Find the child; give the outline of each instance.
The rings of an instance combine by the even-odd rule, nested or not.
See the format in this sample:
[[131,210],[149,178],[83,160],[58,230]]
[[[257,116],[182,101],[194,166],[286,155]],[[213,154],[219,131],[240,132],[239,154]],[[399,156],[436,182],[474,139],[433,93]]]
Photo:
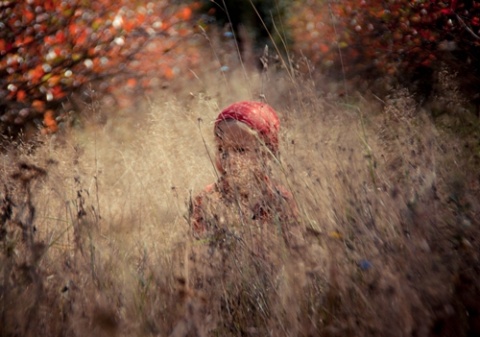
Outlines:
[[259,238],[276,233],[283,238],[288,246],[294,246],[297,241],[294,228],[298,228],[297,209],[291,193],[273,181],[270,163],[276,160],[279,150],[279,142],[278,138],[280,123],[277,115],[273,108],[264,103],[249,101],[233,103],[223,110],[215,120],[214,133],[217,147],[215,165],[219,173],[219,178],[217,182],[208,186],[191,202],[190,213],[190,222],[193,233],[197,238],[212,238],[221,233],[226,233],[243,238],[247,235]]
[[[271,299],[275,298],[291,280],[284,277],[285,268],[295,267],[296,274],[302,275],[302,258],[305,245],[297,213],[297,207],[290,193],[274,181],[271,163],[276,161],[279,150],[279,120],[277,114],[269,105],[258,102],[245,101],[232,104],[223,110],[215,120],[214,131],[216,146],[215,165],[219,175],[218,180],[213,184],[209,185],[190,202],[189,222],[194,238],[199,239],[189,242],[174,261],[180,265],[175,270],[183,272],[178,278],[181,282],[180,293],[184,302],[184,311],[171,336],[202,335],[250,335],[249,328],[258,336],[272,334],[264,325],[276,309]],[[255,323],[249,327],[242,326],[247,312]]]

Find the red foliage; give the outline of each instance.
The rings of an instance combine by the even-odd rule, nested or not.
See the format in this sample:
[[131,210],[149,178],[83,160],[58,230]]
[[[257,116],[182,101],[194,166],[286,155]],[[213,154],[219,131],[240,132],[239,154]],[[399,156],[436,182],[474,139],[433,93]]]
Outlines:
[[300,50],[316,63],[326,69],[342,70],[347,76],[364,75],[378,76],[385,75],[401,78],[421,67],[434,68],[440,61],[457,60],[458,64],[452,63],[453,67],[464,67],[468,59],[471,70],[477,67],[480,42],[480,2],[448,0],[442,1],[420,0],[391,0],[387,1],[373,0],[353,1],[355,0],[318,2],[305,0],[298,4],[294,12],[299,13],[292,17],[291,23],[295,40],[296,49]]
[[[26,0],[22,1],[9,0],[0,2],[0,125],[22,125],[31,120],[40,117],[49,133],[57,129],[56,120],[63,104],[72,101],[71,96],[87,86],[94,88],[98,96],[105,93],[115,94],[125,87],[138,91],[147,90],[160,81],[173,78],[180,70],[180,66],[193,61],[188,57],[178,57],[175,48],[192,30],[189,22],[194,4],[174,6],[165,1],[145,2],[137,0]],[[187,46],[180,50],[185,53]]]

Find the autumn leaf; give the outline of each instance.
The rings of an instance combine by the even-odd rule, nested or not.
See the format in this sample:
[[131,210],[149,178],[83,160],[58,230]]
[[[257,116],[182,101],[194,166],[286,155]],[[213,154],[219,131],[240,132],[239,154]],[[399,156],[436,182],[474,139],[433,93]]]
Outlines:
[[136,23],[133,21],[132,21],[128,20],[130,21],[125,21],[123,25],[123,29],[128,33],[132,31],[136,26]]
[[61,31],[57,31],[55,38],[55,39],[58,44],[62,44],[65,43],[66,39],[65,34],[63,31],[64,30],[59,30]]
[[[6,88],[5,109],[12,117],[7,123],[13,122],[18,113],[18,102],[31,106],[31,111],[42,114],[47,131],[54,128],[54,117],[59,111],[44,113],[50,105],[62,110],[64,98],[68,95],[76,95],[87,83],[92,85],[99,98],[104,94],[127,96],[135,91],[125,89],[141,87],[146,92],[150,92],[150,86],[158,86],[160,76],[165,80],[174,79],[178,68],[192,66],[193,62],[199,63],[199,59],[193,61],[187,56],[179,58],[178,53],[186,53],[185,49],[177,48],[166,56],[164,50],[172,46],[177,46],[182,35],[187,36],[193,29],[188,25],[182,25],[182,20],[190,20],[193,16],[192,6],[174,6],[171,1],[150,2],[147,6],[139,1],[121,0],[117,1],[109,0],[88,1],[80,0],[29,0],[27,1],[8,1],[8,17],[3,21],[5,34],[0,37],[0,71],[4,74],[2,87]],[[147,40],[151,40],[150,46],[158,43],[159,48],[141,48]],[[122,25],[115,28],[113,22],[117,16],[122,18]],[[169,35],[155,34],[168,31]],[[125,75],[135,73],[135,77]],[[197,55],[189,50],[188,54]]]
[[50,133],[54,133],[58,131],[58,125],[55,119],[54,111],[52,110],[47,110],[44,114],[44,116],[43,123],[45,127],[43,133],[50,134]]
[[329,46],[323,43],[322,44],[321,43],[319,47],[320,51],[320,52],[325,53],[326,53],[330,50]]
[[27,24],[34,20],[35,16],[35,15],[32,11],[28,10],[24,10],[23,13],[23,17],[25,21]]
[[45,36],[44,39],[44,43],[47,45],[51,45],[55,44],[56,40],[54,36],[52,36],[48,35],[50,36]]
[[75,42],[77,43],[75,44],[81,45],[85,44],[86,40],[87,40],[87,36],[88,36],[86,31],[82,31],[78,37],[77,37]]
[[192,9],[188,7],[185,7],[177,13],[177,18],[182,19],[180,20],[186,21],[190,20],[192,16]]
[[164,77],[168,80],[172,80],[175,76],[175,74],[172,68],[168,66],[166,68],[165,66],[164,73]]
[[60,81],[61,80],[61,76],[57,75],[53,75],[47,80],[49,81],[47,81],[50,87],[56,86]]
[[19,36],[15,41],[15,46],[20,47],[26,45],[34,40],[34,38],[33,37],[28,35],[29,36]]
[[137,24],[140,25],[144,24],[146,20],[146,15],[143,13],[138,13],[136,17]]
[[48,12],[54,10],[55,10],[55,6],[54,1],[50,0],[44,0],[43,5],[46,11]]
[[37,112],[43,112],[45,109],[45,102],[44,102],[40,100],[34,100],[32,103],[32,108]]
[[35,68],[30,70],[28,74],[29,74],[29,76],[31,83],[35,84],[39,83],[40,79],[43,77],[44,73],[43,65],[42,64],[38,64]]
[[18,90],[16,94],[17,100],[17,101],[22,102],[25,100],[26,96],[26,92],[23,90]]
[[78,26],[74,23],[70,23],[68,27],[69,34],[72,36],[76,36],[78,31],[79,31],[79,30]]
[[134,78],[129,78],[127,81],[127,86],[131,88],[134,88],[137,84],[137,80]]
[[59,99],[65,97],[65,94],[62,89],[61,86],[57,85],[52,88],[51,89],[50,91],[53,96],[53,99]]
[[339,231],[333,230],[335,231],[330,231],[328,234],[329,237],[335,239],[342,239],[343,237],[343,236]]

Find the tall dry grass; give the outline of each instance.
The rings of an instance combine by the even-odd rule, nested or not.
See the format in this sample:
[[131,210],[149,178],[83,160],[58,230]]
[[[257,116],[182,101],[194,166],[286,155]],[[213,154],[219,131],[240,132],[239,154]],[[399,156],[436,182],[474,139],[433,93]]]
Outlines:
[[[234,70],[227,73],[201,73],[193,80],[158,94],[155,101],[148,101],[137,111],[119,114],[103,123],[85,121],[83,127],[67,130],[57,136],[40,139],[34,146],[18,143],[2,152],[0,159],[0,244],[0,336],[66,335],[135,336],[474,336],[479,333],[480,266],[479,220],[480,212],[478,121],[448,116],[433,119],[429,112],[417,108],[408,93],[401,90],[384,102],[359,96],[349,99],[333,96],[319,82],[297,79],[272,69],[260,74]],[[212,123],[221,108],[236,100],[261,97],[278,110],[282,123],[281,158],[274,173],[292,192],[299,209],[305,244],[302,250],[293,252],[280,245],[269,248],[272,254],[261,259],[247,254],[243,246],[222,238],[225,248],[212,255],[204,243],[191,238],[187,219],[189,198],[217,178],[210,158],[213,154]],[[102,112],[100,106],[92,106],[91,119]]]

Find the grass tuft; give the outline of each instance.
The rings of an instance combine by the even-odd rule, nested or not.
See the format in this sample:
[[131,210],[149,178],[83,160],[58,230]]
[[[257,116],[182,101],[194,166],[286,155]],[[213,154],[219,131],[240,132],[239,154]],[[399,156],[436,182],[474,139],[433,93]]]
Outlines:
[[[268,76],[252,72],[245,87],[243,71],[225,73],[198,73],[195,81],[161,94],[131,115],[124,113],[98,124],[90,122],[56,137],[38,139],[34,149],[25,144],[4,148],[0,156],[0,336],[56,335],[143,336],[391,336],[471,336],[478,334],[480,286],[480,192],[478,132],[472,120],[468,132],[456,134],[457,123],[418,108],[408,92],[401,89],[381,104],[364,97],[348,98],[333,96],[321,85],[297,78],[294,82],[280,70],[269,70]],[[282,123],[280,159],[273,172],[292,192],[299,209],[304,244],[300,250],[289,250],[274,230],[260,241],[222,230],[208,243],[191,238],[186,218],[189,199],[217,177],[208,152],[213,150],[213,121],[220,109],[235,100],[256,98],[251,93],[258,93],[279,111]],[[224,90],[215,84],[229,81]]]

